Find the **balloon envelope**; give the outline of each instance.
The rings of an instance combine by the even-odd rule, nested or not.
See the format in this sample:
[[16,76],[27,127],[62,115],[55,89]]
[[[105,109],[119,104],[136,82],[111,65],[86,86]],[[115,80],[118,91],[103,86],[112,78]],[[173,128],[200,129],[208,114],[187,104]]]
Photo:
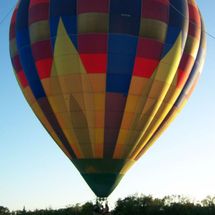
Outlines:
[[36,115],[55,141],[77,168],[90,187],[98,197],[107,197],[117,185],[126,172],[161,134],[185,104],[197,81],[203,65],[205,53],[205,39],[203,23],[198,9],[195,0],[81,0],[20,0],[12,16],[10,31],[10,48],[11,58],[17,79],[25,97]]

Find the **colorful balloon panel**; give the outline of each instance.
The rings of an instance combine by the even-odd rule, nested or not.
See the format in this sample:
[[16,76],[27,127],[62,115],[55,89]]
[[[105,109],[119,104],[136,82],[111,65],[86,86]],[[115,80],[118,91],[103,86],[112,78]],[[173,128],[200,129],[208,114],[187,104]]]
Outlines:
[[12,16],[10,31],[10,48],[11,58],[17,79],[25,97],[35,114],[55,141],[77,168],[96,195],[100,197],[106,197],[112,192],[126,172],[133,164],[155,141],[184,106],[196,83],[204,63],[206,46],[203,23],[197,6],[194,0],[47,0],[20,0]]

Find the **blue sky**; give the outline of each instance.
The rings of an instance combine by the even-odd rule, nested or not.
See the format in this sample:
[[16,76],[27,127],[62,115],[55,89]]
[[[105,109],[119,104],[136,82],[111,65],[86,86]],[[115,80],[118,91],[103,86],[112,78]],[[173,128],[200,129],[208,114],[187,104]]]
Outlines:
[[[53,207],[54,208],[63,207],[70,204],[81,203],[96,198],[72,164],[61,151],[47,133],[36,118],[25,100],[19,88],[12,71],[8,49],[8,31],[11,14],[0,26],[0,119],[0,204],[8,207],[11,209],[22,209],[24,205],[28,209]],[[197,87],[188,103],[182,112],[163,135],[127,174],[114,192],[110,197],[110,203],[121,197],[136,193],[151,194],[158,197],[174,194],[182,194],[194,199],[201,199],[209,195],[215,195],[215,116],[214,112],[215,108],[215,77],[214,73],[215,67],[215,40],[208,37],[207,60],[201,78]],[[211,34],[215,35],[215,29],[214,24],[215,16],[214,11],[215,5],[215,1],[211,0],[197,0],[206,24],[206,30]],[[0,0],[0,21],[17,0],[9,0],[5,1]]]

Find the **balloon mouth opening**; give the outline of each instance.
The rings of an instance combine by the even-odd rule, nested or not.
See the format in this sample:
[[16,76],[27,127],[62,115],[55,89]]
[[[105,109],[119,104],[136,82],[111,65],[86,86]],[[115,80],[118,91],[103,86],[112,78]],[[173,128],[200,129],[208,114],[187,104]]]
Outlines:
[[115,159],[108,158],[104,159],[76,159],[72,160],[73,163],[79,171],[82,176],[91,189],[95,194],[97,197],[102,198],[107,198],[113,191],[119,183],[125,174],[127,170],[131,167],[134,162],[134,161],[123,159]]
[[113,191],[119,183],[124,175],[122,174],[115,174],[107,173],[103,173],[101,174],[81,174],[91,189],[98,198],[107,198]]

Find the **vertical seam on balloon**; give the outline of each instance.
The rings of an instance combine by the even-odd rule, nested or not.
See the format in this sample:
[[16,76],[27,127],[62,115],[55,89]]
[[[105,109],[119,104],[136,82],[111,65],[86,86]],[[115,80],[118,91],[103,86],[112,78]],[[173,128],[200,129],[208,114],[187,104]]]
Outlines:
[[[204,42],[205,37],[204,35],[204,31],[202,28],[201,33],[201,39],[198,51],[198,54],[196,58],[195,63],[193,66],[192,72],[191,72],[189,77],[186,83],[184,89],[183,87],[183,91],[182,91],[180,96],[175,103],[174,106],[177,107],[178,107],[179,102],[180,103],[184,96],[183,95],[186,95],[186,90],[187,92],[189,88],[190,88],[194,81],[196,73],[198,70],[199,58],[200,60],[203,54],[202,51],[203,46],[202,48],[202,46]],[[201,17],[201,22],[203,22],[202,19]],[[201,26],[204,28],[204,25]],[[182,96],[183,96],[181,99],[180,97]]]
[[[145,102],[143,104],[141,109],[143,110],[145,106],[147,103],[147,99],[151,91],[152,86],[155,80],[155,78],[156,68],[155,70],[152,76],[151,75],[151,82],[149,84],[148,93],[147,91]],[[135,130],[136,127],[140,120],[140,118],[136,119],[138,115],[140,117],[142,115],[142,111],[140,114],[136,115],[135,116],[133,120],[132,121],[131,125],[130,130]],[[130,135],[132,134],[130,134],[126,142],[126,145],[129,141],[130,143]],[[136,135],[134,143],[137,141],[139,135]],[[170,10],[169,12],[170,8],[169,6],[168,15],[168,20],[170,17]],[[168,28],[167,26],[166,33],[166,37],[167,39]],[[160,60],[161,62],[161,57],[163,52],[162,50],[160,56]],[[127,153],[123,156],[128,156],[129,152],[125,152]],[[136,110],[140,108],[139,107],[139,105],[138,107],[137,105]],[[134,150],[135,143],[134,146],[132,147]],[[162,44],[165,45],[165,43]],[[158,64],[157,68],[159,66]],[[150,80],[150,79],[148,80],[149,82]],[[168,27],[168,22],[167,25]],[[164,50],[164,45],[163,48]],[[160,61],[159,64],[161,63]],[[145,0],[141,0],[143,1]],[[136,112],[138,111],[134,111]],[[142,98],[142,95],[141,96]]]
[[105,81],[105,90],[104,107],[104,112],[103,116],[104,120],[102,121],[104,121],[103,128],[104,126],[103,137],[103,158],[105,158],[105,134],[106,130],[105,126],[106,122],[106,109],[107,103],[106,105],[107,101],[107,78],[109,63],[109,45],[110,29],[110,12],[111,0],[108,0],[108,23],[107,40],[107,58],[106,71],[105,76],[106,74]]
[[[67,35],[72,44],[74,45],[72,40],[71,40],[70,36],[71,36],[73,35],[68,33],[65,25],[64,24],[63,17],[62,19],[63,14],[59,15],[59,20],[57,29],[55,39],[56,37],[55,43],[55,45],[57,40],[58,34],[59,23],[60,23],[64,26],[61,26],[64,28],[65,32]],[[77,141],[77,146],[76,146],[82,155],[83,157],[83,155],[86,156],[85,153],[85,149],[84,151],[83,147],[80,147],[79,142],[79,140],[74,128],[72,128],[72,136],[74,136]],[[60,89],[62,89],[62,85],[59,80],[59,85]],[[71,119],[72,117],[70,112],[68,109],[68,114],[69,112]],[[56,47],[53,47],[53,51],[55,48]],[[82,76],[80,79],[82,80]],[[81,85],[83,85],[82,82]],[[76,20],[77,22],[77,19]],[[58,76],[57,77],[58,79]],[[72,148],[72,145],[71,146]]]
[[[123,117],[126,105],[126,101],[128,97],[129,87],[131,83],[132,80],[133,67],[132,69],[129,74],[127,74],[129,77],[129,85],[126,92],[126,100],[124,102],[124,108],[121,113],[120,111],[121,116],[120,125],[119,123],[119,128],[117,128],[117,132],[118,131],[116,135],[117,135],[116,138],[115,143],[113,143],[113,145],[111,149],[112,150],[111,154],[112,153],[111,157],[115,156],[114,155],[114,152],[116,148],[118,137],[119,139],[119,135],[121,127],[121,126],[123,119]],[[121,35],[125,35],[129,37],[135,38],[136,42],[136,49],[135,53],[137,51],[138,43],[138,35],[133,35],[133,33],[127,34],[129,35],[121,33],[123,34]],[[133,59],[133,66],[134,68],[135,62],[135,56],[137,55],[132,55]],[[110,93],[123,94],[123,92],[114,92],[110,91]],[[140,9],[140,20],[141,18],[141,7],[139,7]],[[140,0],[139,2],[141,6],[142,1]],[[140,27],[140,21],[139,23],[139,29]],[[140,32],[136,32],[137,34]],[[114,34],[118,34],[120,33],[116,33]],[[128,55],[127,53],[126,55]]]
[[[155,133],[152,137],[144,147],[141,151],[136,157],[135,160],[139,159],[149,148],[160,136],[169,125],[169,124],[178,114],[180,110],[180,106],[183,105],[184,102],[182,101],[186,99],[186,85],[185,87],[181,93],[178,99],[180,99],[180,97],[182,97],[179,105],[177,106],[176,107],[177,102],[178,101],[176,101],[171,110],[168,114],[165,119],[159,127]],[[194,84],[196,79],[198,79],[198,77],[193,77],[193,79],[191,84],[190,82],[190,85]],[[202,46],[200,45],[198,52],[199,53],[201,53],[201,50]],[[203,52],[202,55],[199,56],[197,54],[197,58],[200,57],[198,58],[202,59]],[[203,28],[201,32],[203,37],[204,37],[204,31]],[[195,69],[196,64],[198,60],[197,60],[194,65],[193,67],[195,67],[192,69]],[[204,64],[205,58],[204,58],[202,63]],[[192,79],[192,77],[188,76],[190,77],[187,79]],[[201,43],[202,41],[202,36],[201,38]],[[197,68],[196,68],[197,70],[199,69]],[[186,80],[188,81],[190,80]],[[185,102],[187,102],[186,100]],[[202,19],[201,20],[202,22]],[[204,41],[204,38],[203,39]]]
[[[55,65],[54,58],[54,47],[52,47],[51,37],[50,39],[50,44],[52,48],[52,66],[53,68],[54,63]],[[49,3],[48,17],[49,25],[50,27],[50,23],[51,21],[50,17],[51,11],[50,13],[51,9],[51,5],[50,0],[49,0],[48,5]],[[67,137],[62,128],[62,131],[65,137],[68,141],[69,146],[72,148],[73,148],[72,142],[71,144],[70,141]],[[61,93],[63,96],[62,92],[62,88],[60,82],[58,78],[58,77],[57,75],[58,85],[58,86],[61,91]],[[51,31],[49,26],[50,37],[51,35]],[[49,97],[46,96],[48,101],[49,103]],[[79,151],[80,151],[79,147],[78,149],[75,149]],[[48,78],[52,78],[51,76]],[[51,108],[53,109],[52,106]],[[58,122],[57,118],[56,119]],[[51,67],[51,71],[52,69]],[[65,105],[66,107],[66,104]],[[54,113],[54,110],[53,111]]]
[[109,64],[109,44],[110,28],[110,12],[111,0],[108,0],[108,13],[107,11],[108,17],[108,28],[106,33],[107,39],[106,44],[107,42],[106,55],[107,61],[106,66],[105,79],[105,83],[104,90],[105,88],[104,104],[103,122],[103,137],[102,152],[102,156],[104,159],[105,155],[105,134],[106,130],[105,125],[106,121],[105,123],[106,116],[105,118],[106,109],[106,105],[107,99],[106,101],[107,95],[107,76]]
[[[186,92],[189,84],[190,79],[194,78],[193,79],[190,84],[190,87],[195,81],[195,77],[192,77],[193,70],[195,69],[199,57],[202,58],[200,57],[202,56],[198,56],[201,51],[202,44],[202,36],[201,39],[199,46],[198,53],[195,60],[192,71],[191,71],[189,76],[184,86],[184,87],[180,93],[180,94],[167,115],[158,128],[153,135],[149,140],[147,143],[136,157],[135,160],[139,158],[142,154],[144,154],[146,150],[150,147],[150,145],[154,143],[159,136],[163,133],[164,129],[168,127],[170,122],[177,116],[178,112],[177,110],[180,109],[180,106],[183,105],[183,100],[186,96]],[[202,35],[204,34],[204,30],[202,27],[201,34]],[[202,19],[201,17],[201,21],[203,22]],[[196,68],[197,70],[199,69],[197,68]],[[178,105],[176,104],[179,103]],[[181,102],[180,100],[181,98]],[[195,71],[194,72],[195,74]]]
[[[163,120],[160,125],[154,133],[152,137],[150,138],[148,142],[150,143],[152,141],[150,140],[154,138],[154,136],[156,136],[157,131],[160,130],[160,126],[161,128],[164,123],[165,123],[166,119],[167,118],[172,117],[168,115],[171,115],[172,109],[174,109],[176,101],[177,101],[183,91],[184,87],[185,87],[186,83],[185,83],[180,93],[176,99],[176,100],[173,105],[171,109],[169,111],[166,116]],[[193,66],[192,66],[193,68],[195,64],[195,60],[197,56],[196,56],[194,60]],[[191,71],[189,74],[189,76],[190,76],[192,72],[192,68]],[[189,77],[188,77],[186,82],[188,81]],[[140,155],[136,156],[139,157],[139,156]],[[200,47],[200,42],[199,45]],[[146,145],[148,144],[147,142]]]
[[[77,50],[78,53],[78,14],[77,16],[78,8],[78,0],[76,0],[76,37],[77,47],[75,47]],[[77,141],[77,145],[79,145],[79,147],[83,155],[86,156],[85,154],[85,150],[81,147],[83,147],[83,142],[80,147],[80,145],[78,136],[75,131],[75,128],[73,127],[74,131],[73,129],[73,135],[76,137]],[[83,86],[83,78],[81,74],[80,73],[80,78],[82,90],[82,91],[84,95]],[[84,96],[83,94],[84,109],[86,112],[86,108]],[[71,110],[68,110],[71,117],[72,117],[72,115],[70,111]],[[67,33],[69,37],[70,36],[67,31],[66,28],[65,29]],[[71,92],[70,98],[71,96],[75,99],[72,94]],[[83,114],[86,118],[87,121],[87,117],[84,114],[84,110],[83,113]],[[59,19],[62,19],[62,22],[64,25],[62,17]],[[74,126],[72,122],[71,121],[72,127],[73,125]],[[71,42],[72,43],[73,43],[72,39]],[[79,59],[80,60],[81,62],[81,59]],[[80,58],[80,56],[78,57]],[[72,37],[72,34],[71,35]],[[71,101],[71,98],[70,99]]]
[[[52,38],[50,26],[51,20],[51,0],[48,0],[49,7],[47,8],[49,8],[48,11],[48,18],[49,26],[50,38],[50,42],[52,49],[52,56],[53,60],[52,65],[53,67],[54,61],[54,54],[53,56],[54,51],[54,47],[51,45],[53,45],[52,42]],[[63,146],[64,146],[63,142],[60,140],[61,141]],[[68,152],[70,154],[68,150],[65,148]],[[48,130],[47,131],[49,134]],[[60,84],[59,85],[60,87]]]
[[[168,108],[169,107],[164,107],[164,110],[163,108],[162,112],[166,112],[166,115],[164,116],[163,117],[161,112],[160,114],[158,110],[156,114],[154,117],[155,118],[150,124],[145,133],[141,139],[143,139],[143,144],[146,145],[147,145],[151,138],[156,132],[156,131],[165,119],[169,112],[170,112],[174,104],[174,101],[172,101],[173,99],[177,100],[177,99],[180,94],[180,92],[176,98],[173,97],[177,95],[176,89],[175,91],[169,100],[168,99],[169,103],[171,100],[173,103],[172,107],[171,106],[168,111]],[[178,66],[177,73],[176,71],[175,78],[173,80],[178,76],[178,70],[182,59],[185,53],[185,48],[181,57],[180,62]],[[161,116],[162,116],[163,119],[159,124],[159,120]],[[186,46],[187,38],[186,36],[185,44],[184,49]],[[164,101],[167,95],[168,95],[168,91],[167,93],[163,101]],[[185,33],[185,35],[189,36],[188,35],[188,33]],[[189,28],[189,25],[187,31],[188,32]],[[159,106],[162,107],[162,106],[163,105]],[[194,64],[195,60],[193,63]],[[159,119],[157,119],[158,117]],[[143,148],[145,148],[144,146]]]
[[[166,44],[165,42],[167,39],[169,29],[170,11],[171,9],[169,1],[168,3],[169,7],[168,14],[168,20],[166,32],[165,39],[163,45],[162,52],[161,50],[159,65],[158,64],[157,69],[159,66],[162,62],[161,63],[163,53],[165,48],[165,44]],[[136,143],[133,147],[133,148],[129,154],[128,152],[130,158],[133,153],[134,152],[135,152],[138,147],[139,143],[137,143],[138,140],[140,135],[142,135],[142,132],[141,134],[136,136],[136,138],[134,142]],[[150,85],[148,93],[146,94],[146,98],[148,98],[149,95],[151,91],[152,86],[155,80],[157,71],[155,70],[154,74],[152,74],[154,75],[150,77],[152,78]],[[146,99],[142,107],[143,107],[142,109],[144,108],[147,103],[147,100],[148,99]],[[134,125],[134,127],[138,124],[140,120],[138,120]],[[142,113],[139,115],[141,118]]]
[[[58,21],[58,25],[56,30],[56,34],[53,38],[55,39],[54,47],[52,43],[51,44],[52,48],[53,54],[54,53],[55,49],[56,42],[58,34],[59,23],[62,22],[63,26],[64,27],[65,27],[63,21],[62,16],[64,14],[60,14],[62,15],[58,17],[59,18]],[[77,143],[75,147],[77,147],[77,148],[81,154],[82,157],[83,153],[84,155],[83,150],[78,144],[78,139],[77,135],[76,135],[74,130],[72,130],[72,136],[76,139]],[[59,87],[61,90],[62,93],[62,85],[59,80],[58,76],[56,76],[58,80],[59,84]],[[68,35],[68,36],[71,41],[71,38],[69,36],[73,36],[68,34],[66,28],[65,30]],[[71,143],[68,141],[71,148],[72,148],[73,144],[74,143]],[[49,15],[50,17],[50,25],[51,23],[51,11]],[[49,8],[51,9],[52,4],[50,2],[50,6]],[[53,60],[54,64],[55,64],[54,60]],[[53,55],[53,57],[54,59],[54,54]],[[73,43],[72,40],[71,43]]]
[[[45,94],[45,98],[46,98],[48,103],[50,107],[53,112],[54,115],[54,111],[49,101],[49,99],[47,95],[46,96],[46,92],[44,88],[41,79],[40,82]],[[62,128],[61,128],[58,120],[57,117],[53,116],[56,118],[57,123],[58,123],[61,130],[62,130],[62,134],[63,134],[68,143],[70,148],[73,150],[71,145],[64,132]],[[50,16],[50,6],[49,9],[48,13],[49,11],[49,18]],[[53,59],[53,54],[52,57]],[[34,55],[33,58],[34,60]],[[62,141],[61,142],[64,144]],[[50,32],[50,29],[49,30]],[[30,38],[30,35],[29,36]],[[51,41],[50,42],[51,44]],[[59,85],[60,87],[60,84]]]
[[[88,128],[86,128],[88,132],[89,136],[89,143],[87,143],[91,149],[90,157],[95,157],[95,129],[90,127],[90,120],[91,122],[90,115],[89,115],[91,111],[94,116],[94,121],[93,125],[95,126],[95,119],[96,121],[95,111],[93,110],[87,110],[86,99],[87,94],[89,94],[84,91],[83,82],[83,78],[85,78],[90,85],[91,85],[88,75],[87,71],[86,74],[82,75],[81,76],[81,83],[83,95],[83,98],[85,114],[83,113],[85,115],[87,122]],[[79,45],[78,41],[79,37],[78,20],[78,0],[76,0],[76,7],[77,25],[77,49],[79,57],[80,62],[82,62],[82,60],[80,56],[79,49]],[[90,92],[92,93],[88,93],[93,96],[94,99],[94,93]],[[93,103],[95,102],[93,98]],[[84,64],[83,62],[83,65],[85,68]],[[83,77],[84,75],[85,77]],[[88,111],[89,113],[87,113]]]
[[[34,62],[33,62],[34,60],[32,52],[32,50],[29,50],[31,54],[31,58],[33,63],[32,65],[35,71],[35,75],[37,78],[38,84],[39,84],[42,91],[41,91],[44,96],[39,98],[45,98],[46,100],[46,95],[44,90],[40,81],[40,78],[38,76],[36,67]],[[61,129],[56,133],[58,133],[60,131],[61,134],[62,132],[62,136],[67,142],[66,144],[64,141],[64,145],[65,147],[69,152],[72,157],[75,158],[76,156],[73,150],[69,144],[68,145],[68,140],[66,139],[64,134]],[[27,23],[25,27],[27,31],[27,43],[30,43],[30,39],[29,30],[28,21],[29,13],[26,21]],[[28,8],[26,12],[28,13],[30,2],[29,0],[27,3],[28,7],[26,8]],[[26,47],[30,48],[30,44],[25,45],[27,46],[21,47],[20,48],[22,49]],[[58,122],[53,113],[52,113],[54,121],[55,119],[57,123],[59,123]],[[48,101],[47,100],[47,104],[48,104],[51,111],[53,111]],[[25,73],[25,70],[23,66],[23,70]],[[27,79],[28,79],[29,76],[26,75]],[[43,110],[45,110],[42,107],[40,108]],[[18,10],[19,12],[20,8],[20,6]],[[49,122],[49,120],[51,119],[47,118]],[[21,54],[20,57],[22,60]],[[21,59],[21,63],[22,65],[22,61]],[[31,85],[30,81],[29,84],[30,85]],[[16,31],[18,31],[17,28]],[[40,107],[40,104],[39,105]],[[59,127],[59,124],[58,125]]]
[[[137,36],[136,34],[137,39],[136,50],[134,61],[131,77],[130,83],[127,96],[124,109],[123,112],[121,123],[119,130],[118,136],[116,142],[113,153],[113,156],[114,158],[114,154],[116,153],[116,148],[117,148],[119,144],[117,144],[118,142],[120,132],[122,128],[122,124],[124,119],[124,116],[128,100],[128,98],[130,94],[131,93],[129,93],[132,80],[134,70],[135,62],[137,54],[138,49],[139,37],[140,37],[139,35],[141,27],[142,14],[143,0],[139,0],[141,1],[140,11],[141,10],[140,14],[139,27],[139,31]],[[130,133],[128,133],[127,135],[128,137]],[[120,151],[122,152],[122,147]],[[120,157],[122,158],[121,155]],[[127,140],[126,141],[127,143]]]
[[[88,110],[87,112],[87,107],[85,101],[85,95],[86,97],[84,90],[81,91],[83,91],[83,98],[86,114],[87,124],[88,124],[89,140],[91,142],[87,143],[91,148],[92,155],[90,156],[95,157],[95,142],[94,144],[95,137],[95,133],[94,129],[89,126],[91,119],[89,118],[90,116],[89,114],[91,111],[94,116],[93,119],[94,121],[93,126],[95,126],[95,123],[96,117],[94,113],[94,110],[90,110],[88,114],[87,115]],[[91,86],[91,90],[92,89],[92,85],[89,79],[88,74],[86,71],[85,78],[90,86]],[[92,96],[93,96],[93,103],[95,106],[94,101],[94,95],[91,91],[90,93],[86,93],[89,94]],[[81,76],[82,85],[82,89],[83,89],[83,78],[85,77]],[[77,13],[78,11],[78,0],[77,2]],[[82,61],[82,59],[80,58],[81,63]],[[79,35],[79,33],[77,37],[78,39]],[[84,62],[83,65],[84,67]],[[80,57],[80,55],[78,56]],[[78,45],[77,46],[78,48]]]
[[[54,51],[54,47],[52,47],[51,34],[50,24],[51,22],[51,1],[50,3],[51,0],[48,1],[49,6],[48,9],[49,7],[48,12],[48,18],[49,26],[50,38],[50,42],[52,49],[52,61],[53,59],[52,65],[53,67],[54,61],[54,54],[53,56]],[[61,88],[59,83],[59,85],[60,90]],[[64,145],[62,141],[61,141],[63,145]],[[71,145],[70,147],[72,148]],[[52,68],[51,69],[52,71]]]

